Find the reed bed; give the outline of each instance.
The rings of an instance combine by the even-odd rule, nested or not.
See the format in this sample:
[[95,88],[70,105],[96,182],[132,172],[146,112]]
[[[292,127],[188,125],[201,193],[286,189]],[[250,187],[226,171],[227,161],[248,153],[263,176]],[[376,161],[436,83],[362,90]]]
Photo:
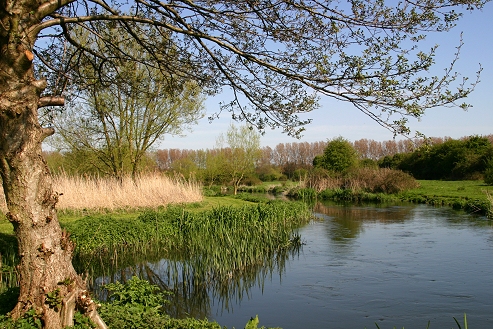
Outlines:
[[230,207],[224,206],[203,212],[189,211],[181,206],[169,206],[166,210],[149,211],[134,219],[115,219],[110,216],[88,217],[64,225],[76,243],[74,263],[78,270],[90,270],[93,276],[109,275],[113,272],[135,264],[142,260],[149,261],[166,258],[179,263],[180,271],[176,271],[170,276],[186,273],[194,279],[190,282],[230,282],[234,277],[241,276],[253,268],[257,270],[270,263],[285,251],[301,246],[301,240],[294,230],[311,219],[311,212],[306,204],[298,202],[269,201],[242,207]]
[[[65,174],[61,174],[54,177],[54,190],[61,194],[57,206],[58,210],[102,210],[131,209],[147,207],[156,207],[174,203],[201,202],[203,198],[200,184],[193,181],[187,181],[179,177],[172,178],[156,173],[141,175],[134,180],[130,177],[125,177],[122,181],[106,177],[93,177],[69,176]],[[5,213],[6,207],[4,195],[0,192],[0,209]]]

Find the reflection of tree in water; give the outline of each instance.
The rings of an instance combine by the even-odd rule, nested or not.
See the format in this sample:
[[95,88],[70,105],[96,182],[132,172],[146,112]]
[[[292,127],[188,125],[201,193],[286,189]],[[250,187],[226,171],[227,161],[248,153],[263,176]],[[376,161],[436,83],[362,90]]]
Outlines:
[[375,222],[384,223],[395,223],[402,222],[411,218],[411,214],[413,207],[407,206],[394,206],[372,205],[356,206],[352,204],[317,203],[314,208],[314,212],[330,217],[331,225],[327,225],[329,238],[339,246],[351,244],[354,240],[364,229],[363,224]]
[[[165,307],[166,313],[177,318],[193,317],[202,319],[208,317],[211,312],[211,306],[218,303],[223,310],[231,310],[232,306],[249,296],[253,287],[258,286],[263,289],[264,282],[274,274],[282,275],[285,269],[286,261],[299,253],[300,245],[292,245],[291,247],[279,249],[265,254],[255,263],[233,270],[215,262],[213,257],[203,255],[191,258],[187,255],[182,253],[175,253],[168,258],[150,262],[141,261],[134,263],[137,265],[128,266],[129,261],[136,259],[132,257],[127,261],[120,260],[120,264],[127,264],[125,268],[111,266],[111,261],[102,261],[101,265],[105,267],[104,272],[99,272],[94,277],[105,273],[104,276],[100,276],[91,283],[96,298],[103,300],[107,298],[106,291],[101,287],[107,283],[119,281],[123,283],[133,276],[148,280],[152,284],[157,285],[163,290],[172,292],[169,298],[171,303]],[[98,270],[103,270],[101,266]]]

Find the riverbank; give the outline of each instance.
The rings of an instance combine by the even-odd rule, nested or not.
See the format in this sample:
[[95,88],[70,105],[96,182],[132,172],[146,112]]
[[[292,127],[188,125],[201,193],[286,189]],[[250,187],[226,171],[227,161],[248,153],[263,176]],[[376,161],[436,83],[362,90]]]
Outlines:
[[[146,258],[161,257],[163,249],[167,251],[174,249],[177,260],[180,261],[191,255],[211,255],[215,257],[198,257],[199,262],[205,262],[210,270],[194,274],[206,281],[215,282],[228,281],[236,277],[239,283],[246,282],[252,273],[265,266],[265,262],[275,253],[282,255],[285,250],[298,246],[302,242],[294,235],[285,235],[299,224],[285,219],[296,218],[308,208],[302,203],[270,202],[262,201],[253,195],[246,194],[235,197],[206,197],[203,201],[169,208],[145,209],[120,209],[91,211],[87,210],[66,210],[60,212],[60,220],[63,226],[71,232],[79,248],[75,261],[79,263],[79,272],[89,269],[96,274],[108,274],[106,266],[110,264],[115,268],[122,268],[133,263],[143,254]],[[350,194],[344,190],[327,191],[321,196],[335,196],[345,200],[383,202],[404,201],[442,205],[477,213],[491,209],[491,203],[488,204],[487,193],[493,193],[493,187],[484,185],[480,182],[468,182],[420,181],[420,187],[404,193],[394,195],[376,194]],[[4,219],[0,223],[0,243],[3,260],[0,264],[1,272],[7,272],[11,277],[2,276],[0,282],[14,282],[13,249],[6,253],[4,249],[10,248],[15,242],[11,224]],[[0,296],[1,304],[16,297],[9,289],[7,294]],[[248,268],[252,269],[246,276],[234,275]],[[281,234],[284,238],[276,240],[275,235],[282,229],[286,231]],[[275,214],[282,219],[264,220]],[[241,242],[237,250],[231,241]],[[238,228],[246,228],[236,232],[238,236],[230,233]],[[297,204],[290,209],[280,205]],[[190,263],[190,269],[197,264]]]
[[388,203],[407,202],[419,204],[426,204],[436,206],[447,206],[457,210],[462,210],[472,214],[475,214],[491,218],[493,215],[492,209],[493,199],[493,186],[487,185],[480,181],[446,181],[418,180],[419,187],[395,194],[373,193],[362,191],[354,191],[350,189],[330,189],[322,191],[319,193],[312,189],[302,188],[304,189],[296,188],[289,191],[288,195],[297,199],[303,199],[308,200],[318,198],[322,200],[328,200],[359,203],[363,202],[380,203]]
[[[83,215],[77,211],[61,213],[61,226],[70,233],[75,246],[73,263],[79,273],[85,272],[92,279],[103,276],[112,277],[127,281],[126,268],[165,258],[172,260],[180,269],[170,276],[177,280],[183,280],[199,284],[191,290],[201,289],[204,284],[212,284],[219,294],[228,294],[228,287],[246,284],[268,267],[281,267],[287,258],[301,246],[301,240],[294,230],[311,219],[311,210],[305,203],[258,199],[246,194],[245,198],[237,197],[215,198],[209,201],[165,207],[104,214],[96,213]],[[193,319],[179,320],[183,315],[169,316],[171,312],[152,312],[144,317],[135,316],[135,311],[140,312],[138,306],[110,305],[104,303],[102,318],[116,328],[136,328],[153,327],[157,323],[168,328],[221,328],[217,323]],[[0,317],[0,328],[14,328],[5,317],[2,322],[1,316],[13,307],[16,299],[15,270],[15,239],[11,232],[0,233],[0,239],[4,239],[0,251],[5,262],[0,264]],[[157,285],[159,289],[170,293],[172,304],[178,299],[190,299],[188,288],[182,292],[178,281],[171,285]],[[124,293],[134,295],[140,291],[128,291]],[[152,274],[147,270],[147,278],[151,281]],[[142,288],[143,284],[125,289]]]

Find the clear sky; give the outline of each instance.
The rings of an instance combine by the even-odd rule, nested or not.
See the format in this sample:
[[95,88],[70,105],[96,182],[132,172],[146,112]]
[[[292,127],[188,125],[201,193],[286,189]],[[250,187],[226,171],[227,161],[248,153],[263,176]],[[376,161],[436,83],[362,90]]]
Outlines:
[[[438,108],[428,110],[420,121],[410,119],[410,129],[419,131],[430,137],[446,137],[459,138],[464,136],[493,134],[493,3],[487,3],[482,11],[466,12],[455,28],[448,32],[435,34],[428,37],[429,44],[439,44],[436,60],[435,70],[445,69],[450,62],[456,49],[460,42],[460,36],[462,31],[464,43],[459,60],[455,67],[457,71],[473,80],[481,64],[483,70],[480,83],[475,90],[465,101],[474,106],[467,111],[457,108]],[[312,123],[307,126],[302,138],[298,140],[281,133],[281,130],[267,130],[261,141],[262,146],[274,147],[279,143],[324,141],[340,136],[352,141],[364,138],[383,141],[392,139],[394,135],[349,104],[332,100],[326,97],[321,99],[320,108],[301,117],[314,119]],[[209,123],[207,116],[184,137],[176,137],[168,136],[156,147],[160,149],[174,148],[181,149],[201,149],[214,148],[219,135],[226,132],[232,121],[229,113],[223,113],[219,119]],[[218,103],[223,96],[206,100],[207,115],[218,111]]]

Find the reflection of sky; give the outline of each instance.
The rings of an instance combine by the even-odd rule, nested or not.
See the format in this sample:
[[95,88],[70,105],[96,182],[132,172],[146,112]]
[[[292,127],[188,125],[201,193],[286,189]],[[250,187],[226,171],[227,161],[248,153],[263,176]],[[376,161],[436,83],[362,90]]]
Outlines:
[[239,328],[252,316],[259,315],[260,325],[281,327],[285,329],[306,328],[372,328],[375,322],[382,328],[425,328],[429,320],[432,328],[456,328],[453,316],[460,320],[465,312],[471,328],[491,328],[493,324],[492,311],[493,273],[492,259],[493,247],[491,241],[492,227],[476,225],[484,219],[459,214],[447,208],[436,208],[420,205],[402,209],[388,208],[388,213],[384,216],[385,209],[374,209],[372,217],[370,207],[363,209],[368,219],[362,220],[355,215],[352,219],[363,228],[343,245],[330,234],[335,233],[331,228],[338,216],[326,216],[324,220],[314,221],[300,230],[301,237],[306,244],[299,256],[290,261],[281,281],[275,278],[263,285],[263,292],[252,290],[251,297],[235,307],[233,313],[217,311],[211,315],[222,325]]
[[[458,25],[450,32],[428,36],[429,48],[436,43],[440,45],[436,59],[437,63],[433,74],[440,74],[449,64],[460,41],[460,33],[463,32],[464,46],[455,70],[474,80],[480,62],[484,70],[482,74],[481,81],[474,92],[466,101],[474,106],[466,112],[456,108],[440,108],[428,110],[420,122],[410,120],[411,129],[420,131],[428,136],[439,137],[449,136],[455,138],[472,135],[487,135],[493,133],[493,109],[490,102],[493,83],[493,62],[491,58],[493,51],[493,35],[492,31],[493,3],[488,3],[482,12],[466,13]],[[268,130],[261,140],[263,146],[275,147],[278,143],[299,142],[312,142],[323,141],[340,136],[353,141],[365,138],[380,141],[389,140],[393,137],[391,133],[348,104],[324,98],[321,102],[321,108],[313,112],[299,117],[313,119],[312,123],[308,125],[302,140],[296,140],[285,135],[278,131]],[[158,148],[200,149],[213,148],[217,138],[221,133],[225,133],[231,121],[230,113],[223,113],[219,119],[209,124],[207,117],[203,119],[199,123],[188,136],[183,138],[167,136]],[[219,101],[228,99],[227,94],[213,99],[206,100],[207,114],[211,114],[217,111]]]

